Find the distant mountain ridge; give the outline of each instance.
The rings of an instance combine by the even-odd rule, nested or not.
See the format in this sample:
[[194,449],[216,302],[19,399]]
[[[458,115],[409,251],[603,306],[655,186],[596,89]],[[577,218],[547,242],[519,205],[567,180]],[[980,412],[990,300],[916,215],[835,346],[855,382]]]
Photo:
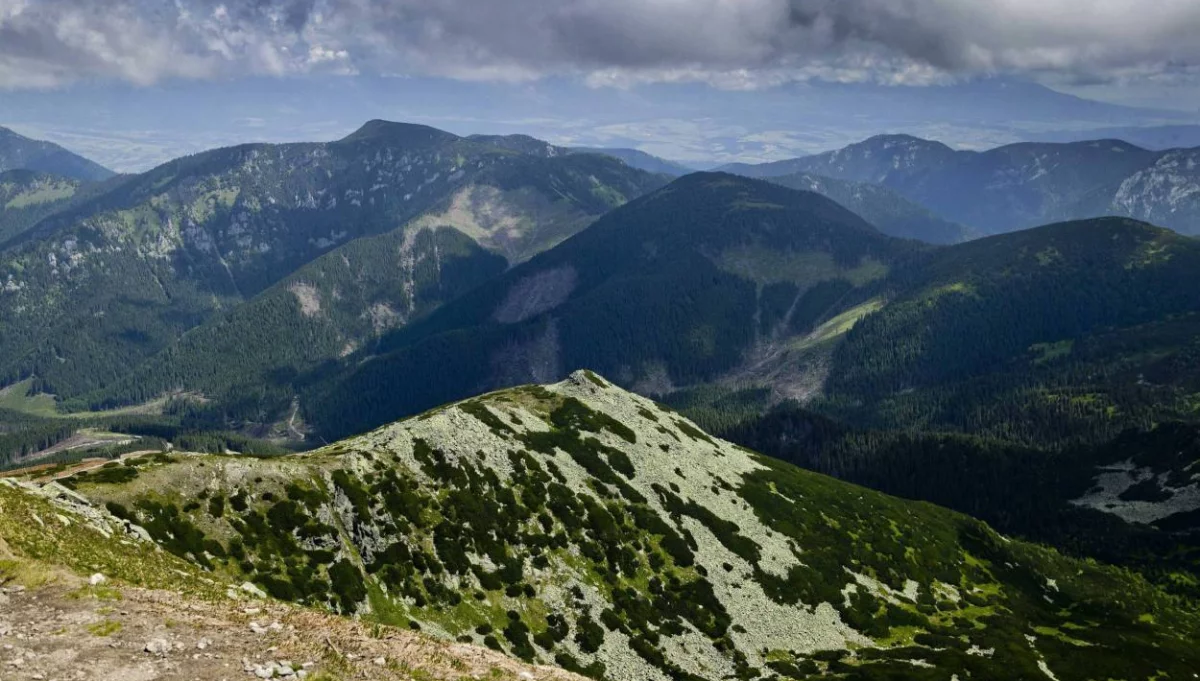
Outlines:
[[573,147],[558,146],[531,136],[522,134],[511,134],[507,135],[471,135],[469,139],[481,143],[537,156],[547,157],[562,156],[570,154],[598,154],[618,159],[630,167],[652,173],[676,177],[695,172],[693,168],[631,148]]
[[1180,124],[1176,125],[1111,127],[1065,131],[1054,131],[1025,135],[1029,141],[1060,143],[1086,141],[1098,139],[1120,139],[1146,149],[1164,151],[1174,149],[1200,147],[1200,125]]
[[592,153],[608,155],[620,159],[630,166],[649,172],[665,174],[673,176],[682,176],[696,171],[696,169],[680,163],[659,157],[637,149],[627,148],[580,147],[572,147],[571,153]]
[[[662,179],[601,156],[543,158],[463,138],[426,126],[372,120],[348,137],[333,143],[250,144],[188,156],[122,181],[105,193],[43,219],[0,254],[0,312],[7,321],[0,330],[0,383],[36,376],[41,390],[75,398],[128,375],[129,370],[214,314],[251,299],[318,257],[361,238],[387,234],[414,224],[408,239],[394,245],[392,272],[416,272],[437,282],[440,271],[454,271],[449,260],[469,254],[499,253],[514,263],[552,245],[586,226],[600,213],[662,185]],[[372,288],[358,314],[379,303],[376,325],[384,329],[424,308],[413,298],[421,288],[406,290],[398,280],[390,298],[374,299],[381,292]],[[423,229],[434,233],[445,226],[465,233],[470,246],[439,250],[450,242],[415,238]],[[337,347],[367,340],[354,334]],[[299,283],[322,291],[320,280]],[[478,276],[495,271],[485,266]]]
[[[755,173],[752,166],[738,166],[740,175],[763,178],[787,187],[821,194],[838,202],[866,219],[886,234],[937,244],[958,243],[981,235],[975,229],[940,218],[925,208],[906,199],[898,193],[878,184],[835,179],[810,173],[772,174]],[[526,135],[472,135],[471,140],[537,156],[552,157],[570,154],[596,154],[613,157],[634,168],[671,177],[681,177],[698,171],[681,164],[654,156],[636,149],[618,148],[559,147]],[[794,162],[786,161],[777,166],[770,166],[772,172],[790,169]]]
[[7,128],[0,127],[0,172],[16,169],[23,169],[46,173],[80,181],[100,181],[112,177],[115,173],[92,161],[71,152],[58,145],[48,142],[35,140],[22,136]]
[[553,157],[567,155],[571,151],[564,147],[557,146],[531,136],[522,134],[498,135],[489,135],[477,134],[467,137],[472,141],[520,153],[543,157]]
[[1150,151],[1119,140],[1096,140],[1068,143],[1018,143],[980,152],[955,150],[943,144],[906,135],[880,135],[835,151],[765,164],[727,166],[728,171],[758,178],[804,172],[840,179],[881,184],[892,189],[946,219],[991,233],[1001,233],[1058,221],[1111,215],[1131,217],[1162,225],[1186,234],[1200,234],[1200,149]]
[[791,174],[763,177],[768,181],[795,189],[818,193],[839,203],[865,219],[885,234],[896,237],[914,239],[933,244],[950,244],[962,242],[981,236],[976,230],[938,217],[926,208],[908,200],[899,193],[880,184],[836,179],[808,173]]

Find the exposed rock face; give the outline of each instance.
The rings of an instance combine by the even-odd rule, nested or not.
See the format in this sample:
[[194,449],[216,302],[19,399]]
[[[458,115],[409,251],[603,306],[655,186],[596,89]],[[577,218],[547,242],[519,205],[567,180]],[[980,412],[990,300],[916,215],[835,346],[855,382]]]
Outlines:
[[1111,210],[1117,214],[1126,215],[1175,229],[1188,234],[1200,234],[1200,149],[1167,151],[1150,167],[1135,173],[1122,182],[1112,199]]
[[320,295],[317,289],[310,284],[300,282],[296,282],[289,286],[289,291],[295,296],[300,308],[302,314],[307,317],[313,317],[321,312],[321,302]]
[[517,282],[513,285],[504,301],[494,314],[495,320],[505,324],[513,324],[527,320],[553,309],[567,300],[573,291],[577,282],[577,274],[571,266],[562,266],[533,274]]

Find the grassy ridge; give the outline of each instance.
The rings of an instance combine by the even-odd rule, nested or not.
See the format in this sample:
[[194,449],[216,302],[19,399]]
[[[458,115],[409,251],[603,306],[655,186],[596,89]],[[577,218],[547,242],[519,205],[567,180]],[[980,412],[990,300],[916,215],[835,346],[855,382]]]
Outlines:
[[1059,680],[1185,678],[1196,663],[1197,616],[1136,575],[1063,557],[1054,551],[1001,537],[979,521],[926,504],[903,501],[764,458],[710,437],[669,410],[619,390],[600,376],[579,372],[563,384],[507,390],[440,409],[310,455],[263,460],[193,456],[104,469],[70,482],[77,490],[147,528],[171,552],[231,580],[250,578],[277,597],[347,613],[370,605],[371,616],[616,681],[657,675],[690,681],[735,677],[948,679],[955,674],[984,679],[1036,678],[1047,667]]

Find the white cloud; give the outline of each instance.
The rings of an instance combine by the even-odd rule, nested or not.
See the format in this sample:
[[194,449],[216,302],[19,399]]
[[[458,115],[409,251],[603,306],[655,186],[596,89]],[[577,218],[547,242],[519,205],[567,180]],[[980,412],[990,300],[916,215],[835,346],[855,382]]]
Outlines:
[[754,89],[810,79],[897,84],[935,84],[957,76],[1017,72],[1065,82],[1088,82],[1164,76],[1194,84],[1200,57],[1200,2],[1189,0],[1011,0],[170,0],[0,0],[0,87],[48,87],[71,81],[109,78],[144,84],[170,79],[318,73],[363,73],[433,75],[466,80],[527,81],[550,75],[582,76],[590,85],[626,87],[647,82],[705,82],[730,90]]

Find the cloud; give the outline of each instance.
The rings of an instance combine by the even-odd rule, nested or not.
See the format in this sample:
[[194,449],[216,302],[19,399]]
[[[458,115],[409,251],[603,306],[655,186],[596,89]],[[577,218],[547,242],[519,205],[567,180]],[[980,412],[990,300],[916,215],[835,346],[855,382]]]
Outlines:
[[595,86],[626,86],[638,83],[700,81],[728,89],[753,89],[808,79],[919,84],[978,74],[1019,73],[1081,84],[1166,74],[1193,81],[1200,55],[1200,3],[1189,0],[1087,0],[105,0],[0,0],[0,87],[49,87],[78,80],[114,79],[145,85],[165,80],[315,73],[429,75],[468,80],[527,81],[551,75],[579,76]]

